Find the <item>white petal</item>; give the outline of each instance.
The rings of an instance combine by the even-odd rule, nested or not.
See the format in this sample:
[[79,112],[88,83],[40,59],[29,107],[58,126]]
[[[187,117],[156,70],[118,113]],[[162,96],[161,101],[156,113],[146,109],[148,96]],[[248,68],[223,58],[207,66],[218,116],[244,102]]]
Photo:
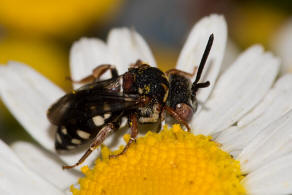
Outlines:
[[258,133],[272,122],[276,120],[292,109],[292,75],[290,74],[285,76],[284,76],[278,80],[273,89],[269,92],[265,98],[253,111],[248,114],[237,123],[237,126],[234,126],[222,132],[215,140],[219,142],[223,145],[223,150],[229,151],[238,150],[242,150]]
[[281,66],[282,70],[283,73],[288,72],[292,72],[292,60],[291,56],[292,44],[292,18],[289,18],[287,22],[283,24],[283,25],[276,34],[277,35],[273,38],[272,45],[273,49],[275,50],[276,54],[280,56],[283,62],[283,66]]
[[225,51],[223,60],[222,62],[222,66],[220,72],[221,74],[227,70],[233,63],[239,55],[240,53],[240,49],[238,47],[232,40],[228,39],[227,42]]
[[69,186],[76,182],[80,176],[71,170],[62,170],[62,165],[61,161],[51,154],[39,148],[34,145],[27,142],[17,142],[12,145],[12,148],[14,151],[26,166],[39,175],[40,175],[48,181],[56,186],[61,189],[65,189]]
[[70,187],[69,187],[64,191],[66,195],[72,195],[72,193]]
[[227,128],[238,121],[243,116],[253,108],[265,95],[271,86],[278,72],[279,64],[279,60],[274,57],[269,53],[264,53],[262,47],[258,46],[253,46],[242,54],[234,63],[219,79],[210,99],[206,102],[205,107],[191,122],[192,128],[195,129],[196,133],[201,133],[207,135],[221,131]]
[[32,69],[22,64],[14,62],[10,62],[8,66],[0,66],[0,94],[3,101],[15,117],[34,138],[37,141],[49,150],[54,151],[54,143],[53,141],[54,133],[46,116],[47,108],[58,98],[64,94],[62,90],[48,80]]
[[32,172],[24,166],[14,153],[5,143],[0,140],[0,149],[1,153],[0,164],[0,190],[1,194],[5,194],[22,195],[24,194],[37,195],[41,194],[46,195],[58,195],[65,194],[38,175]]
[[16,154],[12,151],[8,145],[6,145],[6,143],[0,139],[0,157],[1,155],[0,161],[3,160],[1,161],[6,161],[14,164],[20,167],[25,167],[23,163],[20,160]]
[[269,126],[264,129],[249,143],[247,147],[244,148],[237,158],[241,163],[241,168],[243,172],[247,173],[253,171],[267,163],[272,161],[277,158],[292,151],[292,142],[291,144],[292,136],[292,109],[289,112],[279,119],[270,124]]
[[[186,72],[192,73],[195,66],[198,66],[206,46],[209,37],[213,32],[214,36],[214,40],[213,45],[211,50],[204,70],[200,81],[210,81],[211,85],[207,88],[199,91],[197,97],[200,102],[205,102],[212,90],[220,70],[225,50],[226,43],[227,37],[227,27],[226,22],[223,16],[216,15],[212,15],[202,19],[193,27],[179,56],[176,68],[182,70]],[[193,79],[195,79],[195,75]]]
[[[74,43],[71,49],[70,54],[70,60],[71,76],[73,80],[80,80],[91,74],[92,74],[92,70],[99,65],[104,64],[112,64],[112,60],[111,60],[108,47],[102,40],[93,38],[83,38],[78,41]],[[74,84],[74,88],[80,87],[80,84]],[[110,75],[111,74],[107,73],[105,74],[107,75],[102,78],[106,78],[110,76]]]
[[292,194],[292,154],[286,156],[267,164],[263,167],[247,175],[242,181],[243,184],[247,190],[248,194],[259,195],[269,195]]
[[113,61],[114,65],[116,65],[120,71],[120,75],[121,74],[127,71],[129,66],[134,63],[139,59],[147,63],[152,66],[156,66],[156,64],[153,56],[149,47],[146,42],[142,37],[142,36],[132,29],[131,30],[126,28],[117,28],[110,31],[107,42],[110,50],[111,57]]

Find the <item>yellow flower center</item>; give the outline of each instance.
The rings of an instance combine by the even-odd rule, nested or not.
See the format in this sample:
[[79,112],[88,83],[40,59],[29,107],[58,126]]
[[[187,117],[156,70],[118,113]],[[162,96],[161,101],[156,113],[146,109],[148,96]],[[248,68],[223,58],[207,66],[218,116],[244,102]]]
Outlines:
[[[140,194],[197,194],[233,194],[245,194],[245,190],[240,182],[243,177],[240,168],[239,162],[233,159],[230,155],[219,148],[217,143],[211,141],[211,137],[200,135],[196,136],[181,129],[179,125],[175,125],[170,129],[164,126],[164,130],[159,133],[148,132],[144,137],[138,138],[136,143],[131,145],[129,149],[122,155],[116,158],[108,158],[109,154],[112,154],[107,148],[103,147],[102,152],[103,152],[102,159],[97,159],[95,168],[90,169],[86,166],[82,168],[82,172],[86,175],[84,178],[79,179],[80,189],[76,189],[72,185],[71,190],[74,195],[97,194]],[[120,150],[113,153],[117,154]]]

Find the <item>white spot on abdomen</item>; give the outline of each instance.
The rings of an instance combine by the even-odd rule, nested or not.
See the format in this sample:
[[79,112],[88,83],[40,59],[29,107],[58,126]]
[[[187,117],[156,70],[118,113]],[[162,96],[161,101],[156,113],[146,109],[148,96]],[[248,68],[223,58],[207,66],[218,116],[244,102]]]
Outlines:
[[63,126],[61,130],[62,134],[67,135],[67,133],[68,133],[66,128],[64,127]]
[[87,132],[81,130],[77,130],[77,135],[83,139],[89,139],[90,138],[90,134]]
[[95,125],[98,126],[102,126],[104,123],[104,118],[102,116],[98,115],[96,117],[95,115],[92,119]]
[[62,140],[58,132],[56,134],[56,139],[58,143],[62,143]]
[[104,119],[108,119],[111,115],[110,113],[105,113],[104,115]]
[[73,138],[71,141],[73,144],[81,144],[81,140]]
[[127,125],[127,121],[128,121],[127,117],[122,117],[120,128],[121,126],[121,128]]
[[77,147],[70,145],[69,145],[65,147],[67,147],[67,149],[73,149]]

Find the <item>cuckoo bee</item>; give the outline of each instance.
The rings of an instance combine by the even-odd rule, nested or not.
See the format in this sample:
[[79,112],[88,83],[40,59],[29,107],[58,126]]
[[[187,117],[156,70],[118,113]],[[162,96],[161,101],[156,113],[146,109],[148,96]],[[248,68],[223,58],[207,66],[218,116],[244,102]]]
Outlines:
[[[81,164],[91,153],[95,149],[102,144],[108,135],[120,128],[122,117],[127,117],[131,132],[131,138],[125,147],[121,154],[125,152],[132,142],[133,143],[138,133],[138,124],[161,122],[164,118],[166,112],[190,131],[188,122],[192,117],[197,107],[196,93],[198,89],[208,87],[210,81],[199,83],[200,78],[213,43],[213,34],[210,36],[198,68],[194,70],[191,74],[176,69],[172,69],[164,73],[159,69],[143,63],[139,60],[129,68],[126,73],[119,75],[114,66],[105,64],[99,66],[94,69],[92,74],[77,82],[87,84],[76,90],[63,96],[54,104],[49,109],[47,115],[50,122],[58,127],[55,137],[55,144],[56,150],[71,150],[86,142],[92,141],[88,149],[78,162],[71,166],[63,166],[64,169],[72,168]],[[109,70],[111,72],[112,78],[105,80],[100,80],[99,77]],[[195,81],[191,84],[191,78],[197,71]]]

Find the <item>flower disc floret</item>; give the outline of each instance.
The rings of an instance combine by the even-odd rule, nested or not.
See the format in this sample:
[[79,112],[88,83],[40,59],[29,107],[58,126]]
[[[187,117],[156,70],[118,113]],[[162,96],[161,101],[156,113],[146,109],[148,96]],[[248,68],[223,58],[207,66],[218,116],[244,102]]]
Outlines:
[[109,159],[109,155],[120,151],[111,152],[105,147],[102,148],[103,155],[102,159],[97,159],[95,168],[90,169],[86,166],[81,169],[85,176],[79,180],[80,190],[73,187],[71,189],[74,195],[93,194],[245,194],[245,188],[239,183],[243,177],[240,171],[240,167],[239,162],[235,160],[227,153],[221,150],[218,144],[212,141],[210,137],[199,135],[196,136],[190,133],[183,131],[179,125],[175,125],[169,129],[166,127],[159,133],[148,132],[145,137],[138,138],[136,143],[130,146],[126,153],[116,158]]

